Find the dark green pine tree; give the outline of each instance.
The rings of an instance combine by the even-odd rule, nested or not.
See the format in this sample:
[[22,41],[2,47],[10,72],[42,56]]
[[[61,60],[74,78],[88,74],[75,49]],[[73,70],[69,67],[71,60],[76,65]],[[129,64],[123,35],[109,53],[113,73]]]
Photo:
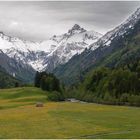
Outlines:
[[35,77],[34,83],[35,87],[40,87],[41,76],[39,72],[37,70]]
[[60,84],[59,80],[55,77],[53,79],[53,90],[56,91],[60,91]]
[[46,83],[46,77],[47,79],[46,75],[43,75],[41,78],[40,82],[40,86],[42,90],[47,90],[47,86],[48,86]]

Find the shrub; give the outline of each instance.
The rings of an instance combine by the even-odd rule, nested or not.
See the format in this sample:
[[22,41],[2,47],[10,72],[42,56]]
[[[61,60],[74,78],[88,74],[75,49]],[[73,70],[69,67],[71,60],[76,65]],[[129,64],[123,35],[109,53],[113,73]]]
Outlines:
[[64,99],[64,97],[62,93],[60,92],[54,91],[49,93],[48,94],[48,99],[52,101],[63,101]]
[[131,105],[136,106],[140,106],[140,96],[138,95],[131,95],[128,100],[130,104]]
[[128,93],[123,93],[125,94],[122,94],[120,98],[120,102],[126,103],[127,101],[128,103],[129,95]]

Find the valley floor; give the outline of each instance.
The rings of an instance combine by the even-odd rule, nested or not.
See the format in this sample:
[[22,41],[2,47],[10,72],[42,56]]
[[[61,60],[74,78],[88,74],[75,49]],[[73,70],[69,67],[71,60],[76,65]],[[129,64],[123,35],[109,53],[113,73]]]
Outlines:
[[[18,88],[12,89],[0,90],[0,138],[140,138],[140,108],[134,107],[113,106],[109,105],[102,105],[90,103],[86,103],[56,102],[48,102],[46,99],[46,95],[47,93],[36,88],[27,87],[25,88]],[[44,102],[44,107],[35,107],[37,101]]]

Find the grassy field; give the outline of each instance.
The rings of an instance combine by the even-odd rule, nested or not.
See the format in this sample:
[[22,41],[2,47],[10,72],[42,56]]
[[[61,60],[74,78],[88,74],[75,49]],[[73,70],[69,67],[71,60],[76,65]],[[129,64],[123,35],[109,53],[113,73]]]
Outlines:
[[[64,102],[48,102],[47,99],[46,92],[44,92],[39,89],[30,87],[26,88],[18,88],[12,89],[0,90],[0,138],[140,138],[140,108],[133,107],[113,106],[93,104],[88,104]],[[35,103],[39,101],[44,102],[44,107],[40,108],[35,107]]]

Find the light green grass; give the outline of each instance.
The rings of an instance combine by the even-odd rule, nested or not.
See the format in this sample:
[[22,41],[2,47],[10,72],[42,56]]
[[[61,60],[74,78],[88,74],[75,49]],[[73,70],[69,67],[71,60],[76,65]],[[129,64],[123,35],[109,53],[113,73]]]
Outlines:
[[[27,88],[21,88],[4,90],[0,90],[0,138],[140,138],[140,108],[133,107],[113,106],[93,104],[87,104],[64,102],[47,102],[46,97],[46,92],[44,92],[39,89],[26,87]],[[35,103],[39,101],[44,101],[44,107],[40,108],[35,107]]]

